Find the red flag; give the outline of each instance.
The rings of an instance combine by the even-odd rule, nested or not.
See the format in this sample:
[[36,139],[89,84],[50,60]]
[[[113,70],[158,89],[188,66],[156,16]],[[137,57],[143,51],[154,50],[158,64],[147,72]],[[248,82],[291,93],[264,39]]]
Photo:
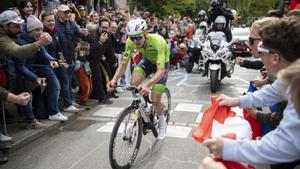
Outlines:
[[[252,139],[252,132],[250,124],[246,120],[236,116],[236,113],[231,110],[231,107],[225,106],[219,106],[219,104],[216,100],[216,96],[212,96],[211,99],[212,104],[204,113],[198,128],[192,133],[193,138],[201,143],[205,140],[210,138],[217,137],[222,137],[232,139]],[[225,165],[227,169],[255,169],[253,166],[233,161],[225,161],[221,159],[214,159],[221,162]]]

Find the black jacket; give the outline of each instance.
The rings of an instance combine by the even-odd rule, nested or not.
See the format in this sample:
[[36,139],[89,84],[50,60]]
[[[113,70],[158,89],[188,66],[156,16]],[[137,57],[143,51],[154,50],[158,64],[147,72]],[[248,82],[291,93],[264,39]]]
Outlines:
[[224,7],[214,7],[216,8],[211,8],[208,13],[208,15],[207,24],[210,25],[214,22],[218,15],[219,16],[224,16],[226,20],[226,25],[225,27],[229,28],[229,24],[230,20],[233,20],[234,19],[233,12],[232,14],[231,10],[223,8]]
[[244,64],[240,66],[243,67],[250,69],[255,69],[259,70],[262,69],[264,65],[263,62],[259,60],[253,61],[248,60],[244,60]]

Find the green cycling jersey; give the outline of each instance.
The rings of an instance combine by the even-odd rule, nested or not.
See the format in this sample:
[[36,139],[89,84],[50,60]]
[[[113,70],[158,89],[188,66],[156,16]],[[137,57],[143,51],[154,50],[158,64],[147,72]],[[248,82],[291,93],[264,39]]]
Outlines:
[[127,64],[132,55],[132,52],[134,49],[140,52],[144,58],[152,63],[157,65],[157,68],[162,69],[166,68],[165,67],[165,63],[169,63],[170,51],[167,44],[165,39],[161,36],[157,34],[148,34],[147,39],[145,43],[147,43],[141,48],[137,47],[134,43],[130,38],[127,39],[125,52],[124,57],[122,63],[126,63]]

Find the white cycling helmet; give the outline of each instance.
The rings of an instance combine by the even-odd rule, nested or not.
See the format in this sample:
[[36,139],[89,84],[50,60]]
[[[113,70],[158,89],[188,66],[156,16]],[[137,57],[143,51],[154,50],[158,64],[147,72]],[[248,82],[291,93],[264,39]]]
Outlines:
[[222,24],[226,25],[226,20],[224,16],[217,16],[217,18],[215,20],[215,24],[218,23],[224,23]]
[[131,19],[127,24],[126,31],[127,35],[131,36],[140,34],[144,33],[147,29],[147,24],[145,20],[140,18],[133,18],[135,19]]
[[201,21],[203,22],[200,22],[199,27],[206,27],[206,30],[208,26],[206,22],[205,21]]

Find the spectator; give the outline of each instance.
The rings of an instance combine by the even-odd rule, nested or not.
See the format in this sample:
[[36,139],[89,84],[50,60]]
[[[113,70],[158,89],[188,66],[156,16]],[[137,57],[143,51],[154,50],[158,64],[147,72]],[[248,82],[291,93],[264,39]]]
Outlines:
[[[126,24],[122,22],[120,22],[117,29],[116,36],[116,44],[115,49],[116,55],[118,59],[118,65],[120,65],[122,61],[122,57],[125,50],[125,46],[127,38],[126,37]],[[131,76],[131,64],[128,64],[126,68],[125,72],[121,79],[118,81],[118,85],[129,86],[130,86]],[[120,93],[125,91],[121,88],[116,88],[116,91]]]
[[93,82],[92,96],[99,101],[100,104],[112,104],[112,100],[109,100],[108,96],[105,92],[104,85],[105,80],[103,77],[101,69],[99,65],[104,60],[106,60],[105,54],[107,46],[106,44],[109,36],[107,31],[109,28],[109,22],[107,21],[100,21],[100,23],[99,28],[91,32],[88,39],[89,39],[90,45],[90,55],[88,58],[89,62],[90,60],[90,65],[92,73],[92,84]]
[[[104,85],[105,86],[108,81],[112,78],[115,72],[118,65],[117,63],[117,59],[115,55],[114,45],[115,43],[115,39],[113,35],[110,31],[110,29],[111,23],[109,19],[105,17],[102,17],[99,22],[99,30],[100,28],[103,32],[107,32],[107,35],[108,37],[104,44],[104,56],[101,62],[101,67],[102,71],[105,76],[106,83],[105,81]],[[115,93],[115,91],[114,91],[109,94],[110,97],[118,98],[118,97]]]
[[[58,64],[53,57],[46,52],[45,48],[41,48],[40,50],[28,58],[26,59],[20,59],[14,58],[15,63],[15,67],[18,74],[23,76],[26,79],[36,83],[40,86],[44,86],[45,90],[44,92],[47,103],[46,111],[49,116],[49,120],[53,120],[64,121],[68,120],[68,118],[59,112],[58,103],[60,88],[59,82],[52,68],[57,68]],[[29,44],[37,41],[42,34],[43,30],[43,24],[35,16],[31,15],[28,17],[27,28],[27,33],[16,41],[18,44],[23,45]],[[29,116],[27,117],[32,119],[32,105],[30,104],[27,106],[20,109]],[[18,89],[25,90],[30,91],[30,88],[23,87]],[[46,88],[44,83],[42,82],[46,79]],[[32,126],[39,126],[37,123]],[[36,63],[39,66],[35,66]]]
[[78,10],[75,5],[72,1],[73,0],[62,0],[61,3],[63,5],[65,5],[69,7],[70,11],[69,20],[72,21],[77,21],[81,19],[81,16]]
[[[20,36],[22,32],[22,25],[23,21],[18,15],[15,11],[6,10],[0,14],[0,47],[1,51],[0,58],[2,58],[6,55],[8,55],[19,58],[25,58],[30,56],[36,52],[42,47],[51,43],[52,39],[50,35],[48,34],[42,34],[38,40],[38,41],[34,42],[34,43],[22,46],[21,46],[14,42],[16,38],[20,37]],[[1,99],[16,103],[22,105],[27,105],[28,101],[30,100],[30,96],[28,96],[28,93],[22,93],[18,95],[15,95],[7,91],[3,88],[0,88],[1,94]]]
[[77,22],[77,23],[80,27],[81,28],[86,28],[86,25],[88,21],[87,19],[86,10],[85,6],[81,5],[80,5],[76,8],[78,8],[80,14],[80,18]]
[[56,9],[60,4],[60,1],[58,0],[44,0],[43,3],[42,2],[44,12],[48,12],[54,10],[52,9]]
[[93,30],[97,29],[97,28],[99,25],[99,16],[98,12],[94,11],[93,11],[89,14],[89,18],[90,18],[88,23],[86,24],[86,28],[87,28],[89,32]]
[[80,99],[79,104],[82,105],[86,105],[88,100],[90,96],[92,91],[92,87],[91,70],[89,60],[88,62],[87,58],[89,55],[89,51],[90,47],[89,43],[84,41],[80,41],[76,49],[75,58],[76,59],[75,64],[75,70],[80,86]]
[[25,23],[27,22],[27,18],[29,15],[33,15],[35,11],[35,10],[32,4],[29,0],[21,0],[20,3],[20,12],[22,17],[25,21]]
[[300,86],[299,88],[300,78],[300,59],[299,59],[296,61],[290,66],[285,69],[281,70],[278,74],[279,79],[280,79],[286,82],[290,85],[290,90],[294,92],[291,93],[291,99],[294,103],[295,108],[299,115],[300,113]]
[[55,68],[55,73],[60,83],[61,88],[60,93],[62,95],[63,99],[64,107],[64,111],[71,112],[78,112],[79,110],[73,105],[72,100],[70,89],[70,86],[67,73],[67,68],[68,70],[69,66],[65,61],[65,59],[62,53],[62,49],[58,41],[57,28],[56,30],[55,23],[55,19],[54,14],[50,12],[47,12],[42,14],[42,19],[44,27],[44,31],[49,33],[52,37],[53,40],[52,43],[45,47],[47,51],[55,60],[59,61],[60,66],[56,69]]
[[[290,100],[296,95],[283,80],[277,80],[271,85],[269,85],[254,93],[249,93],[248,95],[237,98],[233,98],[223,95],[217,98],[221,105],[247,107],[261,107],[287,99],[288,103],[283,113],[283,118],[277,128],[267,134],[260,140],[251,141],[247,140],[227,140],[219,138],[205,141],[205,143],[213,154],[225,160],[233,160],[257,164],[267,164],[284,163],[299,160],[300,154],[299,143],[298,139],[300,136],[298,130],[300,126],[299,114],[295,109],[297,99]],[[300,47],[299,49],[300,21],[298,17],[288,17],[279,20],[275,20],[272,24],[264,26],[261,29],[260,35],[262,40],[258,46],[258,51],[260,52],[260,56],[269,74],[274,75],[279,71],[287,67],[296,60],[299,59]],[[298,92],[295,97],[298,98],[299,94]],[[284,169],[288,167],[280,167]],[[289,167],[294,167],[290,165]]]
[[[56,24],[55,26],[57,30],[57,35],[59,44],[63,50],[62,51],[64,57],[66,61],[69,65],[73,65],[74,63],[74,55],[77,44],[79,38],[84,38],[87,36],[88,32],[86,28],[79,28],[74,21],[70,21],[69,19],[70,11],[71,11],[69,7],[65,5],[60,5],[58,8],[58,17],[56,20]],[[72,77],[75,76],[74,73],[73,67],[69,67],[67,70],[67,74],[69,82],[70,88],[71,88],[72,81]]]
[[[259,59],[259,54],[257,50],[257,48],[258,44],[261,39],[260,34],[259,36],[259,31],[262,26],[273,23],[273,21],[278,20],[278,18],[272,17],[265,17],[265,18],[257,20],[258,21],[253,22],[249,36],[249,40],[248,41],[249,47],[251,50],[252,56],[257,59],[258,57]],[[253,69],[260,69],[262,73],[265,72],[265,69],[263,64],[261,60],[250,61],[240,57],[237,57],[235,61],[236,63],[242,67]],[[271,77],[263,76],[263,78],[258,80],[259,79],[253,80],[254,85],[257,87],[258,87],[263,84],[266,84],[271,83],[271,79],[273,79],[273,77]]]

